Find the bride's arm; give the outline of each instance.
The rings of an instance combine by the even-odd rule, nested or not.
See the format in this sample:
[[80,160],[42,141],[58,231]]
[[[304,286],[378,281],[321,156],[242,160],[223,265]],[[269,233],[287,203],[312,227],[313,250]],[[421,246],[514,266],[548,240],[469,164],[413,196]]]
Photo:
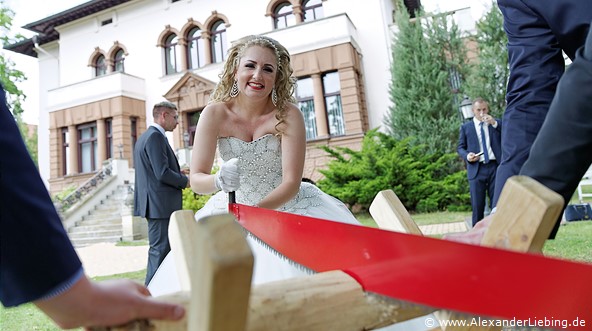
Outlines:
[[273,190],[263,199],[257,204],[262,208],[275,209],[280,207],[293,198],[298,192],[301,183],[304,165],[306,148],[306,139],[304,121],[302,114],[294,104],[287,105],[285,121],[282,127],[281,145],[282,149],[282,166],[283,170],[282,175],[283,178],[281,184]]
[[224,109],[222,104],[210,104],[204,108],[201,114],[196,128],[192,150],[192,155],[190,171],[190,182],[192,190],[196,193],[201,194],[208,194],[216,191],[215,178],[211,173],[216,151],[216,145],[220,124],[223,120]]

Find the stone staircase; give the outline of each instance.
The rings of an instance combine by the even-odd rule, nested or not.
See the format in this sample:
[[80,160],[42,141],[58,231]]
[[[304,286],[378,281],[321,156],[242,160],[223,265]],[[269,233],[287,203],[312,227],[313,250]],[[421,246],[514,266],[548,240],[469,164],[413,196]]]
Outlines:
[[73,226],[68,229],[68,234],[72,242],[75,247],[80,247],[96,243],[107,242],[117,242],[122,240],[123,233],[122,224],[122,204],[127,192],[127,187],[119,185],[112,193],[108,195],[92,210]]

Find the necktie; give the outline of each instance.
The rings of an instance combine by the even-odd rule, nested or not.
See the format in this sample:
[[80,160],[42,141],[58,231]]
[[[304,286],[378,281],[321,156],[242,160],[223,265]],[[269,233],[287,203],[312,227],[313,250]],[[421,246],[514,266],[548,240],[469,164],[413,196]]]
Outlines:
[[484,128],[484,124],[482,121],[480,124],[481,142],[483,153],[484,159],[484,163],[488,163],[489,162],[489,158],[488,151],[486,143],[486,138]]

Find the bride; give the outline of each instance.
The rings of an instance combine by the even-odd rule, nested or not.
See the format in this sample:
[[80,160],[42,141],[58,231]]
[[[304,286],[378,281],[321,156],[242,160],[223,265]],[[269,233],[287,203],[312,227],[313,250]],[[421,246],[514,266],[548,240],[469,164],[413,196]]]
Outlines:
[[[197,193],[206,194],[218,191],[195,216],[197,221],[206,216],[228,212],[227,192],[236,191],[236,201],[242,204],[353,224],[359,223],[342,202],[324,193],[313,184],[302,181],[306,144],[304,120],[301,112],[294,103],[295,80],[291,75],[290,55],[284,47],[273,39],[262,36],[249,36],[240,40],[231,47],[217,86],[212,95],[209,103],[202,112],[196,130],[193,148],[190,179],[192,190]],[[301,276],[305,273],[249,236],[248,240],[255,258],[253,284]],[[159,268],[149,286],[153,295],[159,295],[179,290],[171,252]],[[217,148],[224,163],[215,175],[211,174]]]

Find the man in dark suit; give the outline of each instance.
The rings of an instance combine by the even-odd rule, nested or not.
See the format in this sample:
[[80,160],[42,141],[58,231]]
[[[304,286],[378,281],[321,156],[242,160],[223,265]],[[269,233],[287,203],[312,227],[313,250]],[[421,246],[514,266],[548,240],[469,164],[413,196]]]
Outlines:
[[508,37],[508,49],[510,73],[507,89],[507,106],[504,116],[504,127],[502,131],[502,159],[497,171],[493,206],[496,206],[504,184],[509,177],[517,175],[528,157],[533,143],[547,114],[559,80],[565,69],[563,52],[573,61],[577,49],[583,45],[592,19],[592,1],[584,0],[498,0],[498,5],[504,17],[504,27]]
[[15,121],[7,106],[4,89],[0,83],[0,165],[0,300],[5,307],[15,306],[31,301],[62,328],[72,328],[82,326],[109,326],[120,325],[137,318],[178,319],[183,316],[183,308],[178,305],[157,302],[148,297],[149,293],[146,288],[130,280],[119,280],[97,284],[86,277],[81,263],[66,233],[38,171],[27,151]]
[[477,98],[473,101],[472,108],[474,116],[472,120],[466,123],[461,126],[457,151],[463,160],[465,160],[467,167],[467,175],[469,182],[471,198],[472,214],[472,222],[473,226],[483,218],[486,204],[486,193],[489,197],[489,205],[490,209],[495,187],[495,180],[497,164],[497,160],[501,157],[501,122],[489,115],[488,103],[481,98]]
[[134,208],[134,215],[143,217],[148,220],[149,243],[149,253],[145,283],[147,286],[154,274],[170,249],[168,234],[169,218],[174,211],[182,209],[182,189],[189,186],[187,171],[181,171],[178,161],[165,135],[165,131],[173,131],[178,123],[178,115],[176,106],[169,102],[162,102],[155,105],[153,109],[154,123],[140,137],[136,143],[134,151],[135,183]]

